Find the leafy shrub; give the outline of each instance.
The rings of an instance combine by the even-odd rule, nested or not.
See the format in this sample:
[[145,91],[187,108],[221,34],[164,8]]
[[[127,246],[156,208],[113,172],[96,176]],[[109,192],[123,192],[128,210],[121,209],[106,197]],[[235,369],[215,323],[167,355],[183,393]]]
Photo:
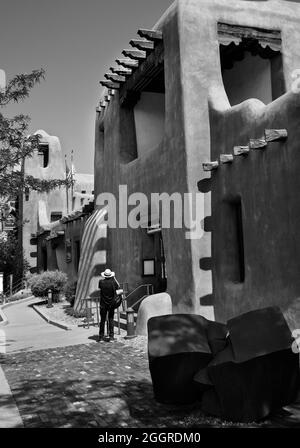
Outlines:
[[75,298],[77,285],[77,282],[69,281],[68,281],[65,286],[64,289],[65,298],[70,304],[72,308],[74,305]]
[[33,295],[37,297],[46,297],[49,289],[56,295],[63,291],[68,279],[66,274],[58,270],[54,271],[46,271],[40,274],[34,274],[28,278],[28,283]]

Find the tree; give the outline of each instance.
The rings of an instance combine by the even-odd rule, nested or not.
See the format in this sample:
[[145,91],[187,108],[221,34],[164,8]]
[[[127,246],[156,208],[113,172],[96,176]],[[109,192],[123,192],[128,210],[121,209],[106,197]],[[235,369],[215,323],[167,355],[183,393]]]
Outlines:
[[19,244],[14,232],[0,232],[0,271],[5,273],[4,280],[4,291],[8,286],[8,275],[13,274],[15,279],[19,279],[24,275],[24,271],[28,270],[28,265],[24,257],[24,254],[22,248],[20,248]]
[[[4,198],[15,197],[24,193],[25,189],[33,190],[41,192],[48,191],[57,187],[65,184],[65,180],[51,179],[53,180],[43,180],[27,175],[23,172],[24,160],[28,157],[32,157],[34,151],[39,145],[40,135],[28,135],[28,130],[30,119],[28,115],[17,115],[12,118],[7,118],[0,111],[0,195]],[[45,73],[43,69],[35,70],[28,74],[21,74],[14,77],[10,80],[5,88],[0,89],[0,109],[13,102],[18,102],[22,101],[29,96],[31,89],[45,77]]]

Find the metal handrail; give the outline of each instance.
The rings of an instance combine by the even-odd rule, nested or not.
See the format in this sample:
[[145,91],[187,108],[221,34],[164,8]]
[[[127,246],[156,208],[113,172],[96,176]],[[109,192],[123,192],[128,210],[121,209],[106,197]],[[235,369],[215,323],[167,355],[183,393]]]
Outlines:
[[24,284],[25,280],[22,278],[13,284],[12,288],[8,287],[6,289],[4,292],[5,295],[10,295],[12,292],[12,295],[19,291],[20,290],[24,288]]
[[130,296],[138,290],[143,287],[147,289],[147,293],[140,298],[133,304],[130,307],[132,308],[138,304],[147,297],[153,293],[153,285],[151,284],[142,284],[144,285],[140,285],[132,291],[126,296],[124,300],[126,305],[126,307],[125,312],[127,308],[127,300],[129,296]]
[[129,297],[138,290],[143,287],[152,288],[153,288],[153,285],[151,284],[144,284],[140,285],[137,287],[126,296],[126,299],[128,299],[128,297]]

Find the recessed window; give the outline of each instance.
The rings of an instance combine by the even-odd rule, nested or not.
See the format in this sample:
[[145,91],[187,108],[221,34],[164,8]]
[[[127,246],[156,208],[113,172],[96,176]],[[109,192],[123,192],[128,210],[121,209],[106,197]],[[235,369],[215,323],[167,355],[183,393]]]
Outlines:
[[164,134],[165,118],[165,93],[146,91],[141,93],[140,99],[134,109],[134,115],[136,134],[137,149],[138,157],[146,153],[150,150],[158,146],[161,142]]
[[60,220],[62,217],[62,212],[51,212],[51,219],[50,217],[51,222],[54,222]]
[[224,263],[223,267],[226,279],[235,283],[242,283],[245,279],[245,265],[244,242],[243,217],[241,197],[230,200],[225,200],[222,204],[223,217],[222,222],[224,223],[223,234],[223,248],[222,248],[224,259]]
[[76,262],[76,271],[78,272],[79,265],[80,259],[80,240],[76,240],[75,242],[75,246]]
[[161,42],[155,49],[124,84],[120,91],[120,157],[121,163],[126,164],[147,153],[158,146],[161,142],[163,138],[165,129],[165,85],[164,62],[164,54],[163,45]]
[[45,168],[48,166],[49,160],[49,146],[48,144],[40,143],[38,149],[38,153],[40,160],[41,166]]
[[255,98],[261,100],[264,104],[268,104],[280,96],[285,93],[285,86],[282,61],[281,48],[281,36],[279,31],[265,30],[225,24],[218,24],[218,32],[220,48],[220,54],[222,75],[224,87],[228,97],[229,103],[233,106],[251,98]]

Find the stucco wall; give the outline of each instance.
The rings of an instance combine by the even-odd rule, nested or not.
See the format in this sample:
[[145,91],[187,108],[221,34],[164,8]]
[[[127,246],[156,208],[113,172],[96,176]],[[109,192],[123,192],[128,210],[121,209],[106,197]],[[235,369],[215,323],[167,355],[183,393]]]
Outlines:
[[[118,197],[118,185],[128,185],[128,195],[134,192],[142,192],[149,196],[153,192],[166,192],[187,191],[186,174],[186,155],[184,151],[183,114],[181,99],[180,50],[179,51],[177,7],[173,7],[166,16],[162,24],[164,34],[166,91],[165,92],[165,125],[163,141],[157,146],[150,148],[131,163],[121,165],[120,154],[120,111],[118,93],[113,99],[106,111],[104,119],[104,134],[100,124],[102,120],[98,116],[96,127],[95,167],[95,197],[102,192],[112,192]],[[149,238],[145,229],[136,229],[108,229],[108,235],[107,266],[112,268],[116,273],[118,280],[129,282],[129,289],[133,289],[138,284],[147,283],[147,278],[142,278],[142,262],[143,240]],[[168,290],[174,299],[174,305],[179,304],[180,308],[188,311],[194,306],[193,293],[194,286],[190,266],[190,242],[182,237],[182,229],[172,229],[165,231],[163,228],[163,238],[165,247],[168,276]],[[184,273],[186,281],[182,282],[177,272]]]
[[[299,55],[296,44],[299,40],[299,31],[300,9],[298,4],[277,1],[259,2],[220,1],[201,1],[191,0],[180,2],[180,38],[182,53],[182,74],[186,146],[186,151],[188,155],[188,181],[190,190],[193,190],[198,178],[200,189],[205,196],[204,227],[207,223],[207,230],[200,240],[193,242],[192,249],[192,262],[195,285],[196,289],[195,300],[206,306],[214,306],[215,315],[219,318],[221,314],[217,307],[230,307],[230,296],[216,299],[215,294],[217,278],[212,276],[214,257],[221,256],[219,248],[219,256],[216,251],[211,259],[211,235],[215,235],[211,223],[211,196],[212,192],[209,180],[212,175],[202,172],[202,162],[213,160],[216,155],[212,152],[211,138],[217,135],[218,129],[212,126],[209,119],[210,107],[226,112],[230,110],[230,105],[225,92],[222,79],[217,34],[217,21],[244,26],[272,29],[281,29],[282,35],[283,68],[288,88],[291,84],[291,71],[299,66]],[[234,125],[235,140],[240,142],[239,133],[244,132],[243,122]],[[218,143],[229,133],[229,129],[223,127],[224,134],[220,135]],[[237,314],[243,307],[236,306],[232,312]],[[218,152],[225,152],[224,145],[218,145]],[[235,304],[240,305],[244,299],[240,295],[240,301]],[[253,177],[247,181],[251,184]],[[221,304],[221,300],[225,301],[225,305]]]
[[[44,218],[50,221],[51,212],[60,212],[65,213],[66,209],[66,193],[64,188],[59,188],[47,193],[30,192],[28,202],[24,196],[23,203],[23,218],[25,222],[23,229],[23,246],[26,258],[32,267],[37,267],[37,256],[30,256],[37,250],[36,246],[30,244],[31,233],[37,233],[39,220],[39,204],[43,203],[45,209]],[[41,134],[41,143],[49,143],[49,161],[48,166],[44,168],[41,164],[40,157],[36,150],[33,157],[26,159],[25,164],[25,173],[41,179],[49,180],[50,179],[65,179],[63,155],[58,137],[48,135],[44,130],[38,130],[35,134]]]
[[[212,113],[212,128],[216,137],[213,141],[213,158],[217,157],[220,151],[228,152],[236,144],[245,144],[249,137],[257,138],[262,135],[265,129],[287,128],[288,136],[286,141],[270,142],[265,149],[252,150],[248,156],[236,157],[233,164],[221,166],[213,175],[211,183],[212,193],[213,274],[214,284],[214,304],[218,319],[225,320],[241,312],[260,307],[271,305],[279,305],[285,309],[300,293],[299,265],[300,261],[300,241],[298,233],[300,221],[300,211],[298,198],[299,184],[298,168],[299,164],[299,140],[300,134],[299,123],[300,95],[290,92],[268,106],[250,100],[232,109],[226,113]],[[241,198],[242,207],[244,242],[245,278],[244,282],[232,282],[224,269],[229,261],[227,226],[227,217],[224,211],[224,202],[238,197]]]
[[[300,4],[279,1],[253,2],[226,0],[178,0],[155,26],[163,31],[165,59],[166,110],[164,139],[159,146],[148,151],[129,164],[120,164],[120,110],[118,94],[112,99],[103,116],[97,118],[95,158],[96,196],[102,192],[112,192],[117,196],[119,184],[127,184],[129,193],[139,191],[149,194],[153,192],[201,192],[203,199],[200,216],[203,232],[199,239],[190,241],[185,239],[185,230],[171,228],[162,232],[165,247],[168,277],[168,292],[172,298],[173,312],[195,312],[211,318],[215,316],[222,319],[228,314],[235,314],[243,310],[272,301],[278,303],[286,285],[295,274],[298,254],[292,248],[291,242],[286,245],[284,260],[294,259],[292,271],[280,285],[276,298],[272,299],[270,293],[263,302],[265,288],[262,275],[254,268],[256,279],[250,278],[256,289],[247,288],[246,297],[239,293],[237,299],[232,299],[231,292],[222,297],[224,290],[224,281],[217,271],[222,256],[218,246],[223,234],[222,226],[213,227],[217,214],[218,205],[227,184],[233,186],[233,180],[220,178],[218,190],[212,187],[211,174],[203,171],[202,164],[215,158],[222,152],[232,152],[233,144],[245,144],[250,137],[258,137],[264,126],[288,127],[280,112],[285,110],[291,119],[289,135],[288,154],[270,156],[279,159],[269,166],[250,163],[243,180],[239,171],[232,170],[232,174],[247,193],[249,210],[254,214],[254,205],[261,211],[267,199],[261,199],[259,203],[249,199],[258,190],[273,195],[272,184],[266,176],[271,170],[279,173],[280,157],[290,157],[296,147],[297,99],[281,98],[280,108],[272,103],[268,107],[269,113],[259,101],[252,101],[250,105],[232,111],[223,84],[220,62],[217,29],[218,21],[243,26],[282,30],[283,69],[288,90],[292,84],[291,72],[300,67],[300,56],[296,46],[299,41]],[[122,281],[128,281],[131,288],[145,280],[141,277],[142,229],[109,229],[109,241],[108,262]],[[288,214],[296,201],[290,197],[295,185],[285,194],[278,191],[273,198],[274,204],[286,197]],[[285,225],[289,218],[279,207],[279,216]],[[247,244],[252,244],[256,233],[252,230],[247,236]],[[274,265],[275,271],[282,268],[279,254]],[[256,191],[252,187],[258,174],[261,179]],[[252,264],[263,252],[254,250]],[[289,162],[285,162],[286,171],[297,169]],[[268,208],[271,217],[277,218],[276,210]],[[263,255],[266,259],[270,253],[270,246]],[[297,280],[293,288],[293,298],[298,286]],[[271,233],[276,234],[275,226]]]

